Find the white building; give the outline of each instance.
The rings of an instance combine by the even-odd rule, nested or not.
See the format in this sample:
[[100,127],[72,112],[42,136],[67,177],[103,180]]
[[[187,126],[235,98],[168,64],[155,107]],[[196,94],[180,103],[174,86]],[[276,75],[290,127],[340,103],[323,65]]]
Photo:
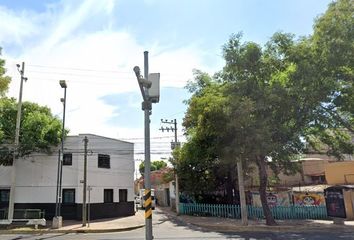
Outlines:
[[[68,136],[64,143],[64,154],[62,184],[62,199],[61,215],[65,219],[81,219],[83,195],[83,186],[82,182],[84,173],[84,144],[83,140],[86,135],[88,139],[87,174],[87,185],[91,187],[90,196],[91,218],[95,218],[116,217],[134,215],[134,190],[133,186],[134,176],[134,145],[131,143],[90,134],[80,134],[77,136]],[[29,156],[16,160],[16,169],[15,209],[40,209],[45,210],[45,217],[51,220],[55,213],[58,160],[58,148],[51,154],[34,153]],[[0,208],[8,208],[8,198],[10,189],[12,166],[0,166]]]

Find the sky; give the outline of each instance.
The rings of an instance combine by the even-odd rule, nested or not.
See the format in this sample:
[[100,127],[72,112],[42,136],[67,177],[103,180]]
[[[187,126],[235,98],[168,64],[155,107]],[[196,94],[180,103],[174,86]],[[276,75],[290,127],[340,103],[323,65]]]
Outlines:
[[137,161],[144,159],[144,114],[141,108],[142,98],[135,75],[132,70],[135,65],[143,69],[143,51],[149,51],[149,73],[161,73],[160,84],[160,102],[153,105],[151,120],[151,160],[170,157],[170,143],[174,138],[174,133],[160,131],[162,119],[171,120],[176,119],[178,123],[178,137],[182,143],[185,139],[181,125],[187,106],[182,102],[191,96],[184,88],[188,80],[193,80],[193,68],[212,74],[223,68],[222,47],[233,33],[243,32],[243,41],[251,41],[264,45],[276,31],[290,32],[300,37],[311,34],[314,19],[326,10],[330,0],[178,0],[41,0],[0,0],[0,47],[2,47],[2,58],[6,60],[7,75],[13,77],[7,96],[18,97],[20,81],[20,76],[16,67],[17,63],[25,62],[25,75],[28,79],[23,88],[23,100],[35,102],[50,107],[53,113],[61,119],[63,114],[63,107],[60,99],[64,95],[58,81],[64,79],[67,83],[67,106],[65,124],[72,136],[81,133],[89,133],[135,142],[135,157]]

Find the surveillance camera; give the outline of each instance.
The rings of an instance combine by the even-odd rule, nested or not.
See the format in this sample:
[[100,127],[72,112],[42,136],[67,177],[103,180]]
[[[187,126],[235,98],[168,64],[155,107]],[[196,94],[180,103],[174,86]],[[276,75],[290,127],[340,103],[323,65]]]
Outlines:
[[139,83],[143,85],[143,87],[150,88],[152,84],[152,82],[147,80],[143,78],[139,78]]
[[133,69],[133,70],[135,73],[139,72],[140,74],[140,68],[137,66],[136,65]]
[[20,64],[16,64],[17,68],[20,68]]

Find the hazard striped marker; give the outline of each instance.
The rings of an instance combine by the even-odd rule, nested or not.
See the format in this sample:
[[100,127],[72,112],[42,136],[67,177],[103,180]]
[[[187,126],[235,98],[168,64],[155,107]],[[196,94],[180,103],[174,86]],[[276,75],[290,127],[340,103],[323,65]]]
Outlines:
[[144,196],[144,202],[145,214],[145,218],[147,219],[151,219],[152,217],[152,205],[151,190],[149,189],[145,189]]

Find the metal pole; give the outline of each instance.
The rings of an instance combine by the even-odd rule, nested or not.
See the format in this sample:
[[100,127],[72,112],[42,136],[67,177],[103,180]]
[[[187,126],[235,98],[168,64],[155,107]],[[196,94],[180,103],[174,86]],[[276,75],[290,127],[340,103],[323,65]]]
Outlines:
[[87,136],[85,136],[84,141],[84,174],[83,191],[83,195],[82,212],[82,226],[86,226],[87,218],[86,194],[87,188],[86,190],[87,180],[87,148],[88,140]]
[[242,225],[248,225],[248,217],[246,201],[244,187],[243,172],[242,167],[242,163],[241,159],[238,163],[237,161],[237,167],[239,186],[240,205],[241,207],[241,215]]
[[63,165],[64,147],[65,128],[65,121],[66,103],[66,87],[64,87],[64,93],[63,110],[63,114],[62,127],[62,131],[61,148],[61,152],[60,165],[60,169],[59,188],[59,196],[58,215],[61,216],[61,212],[62,194],[62,178],[63,172],[62,174]]
[[21,79],[20,84],[19,101],[18,99],[17,114],[16,124],[15,135],[14,147],[13,158],[12,169],[11,182],[11,186],[9,200],[8,220],[12,222],[14,211],[14,202],[15,194],[16,174],[16,152],[18,151],[19,143],[20,127],[22,104],[23,81],[26,79],[24,76],[25,63],[23,61],[22,63],[22,68],[20,71]]
[[56,198],[55,213],[55,217],[58,217],[58,208],[59,204],[58,200],[59,194],[59,183],[60,167],[60,150],[59,148],[58,155],[58,160],[57,175],[56,193]]
[[[145,165],[144,163],[145,168],[144,172],[145,192],[145,203],[147,199],[150,195],[151,200],[151,192],[150,169],[151,164],[150,155],[150,119],[151,103],[149,99],[148,89],[146,87],[145,92],[146,99],[144,103],[144,109],[145,131]],[[145,206],[145,218],[146,240],[153,240],[152,223],[152,213],[151,202],[150,204],[150,209]],[[149,73],[148,64],[148,53],[146,50],[144,53],[144,78],[148,80],[148,71]]]

